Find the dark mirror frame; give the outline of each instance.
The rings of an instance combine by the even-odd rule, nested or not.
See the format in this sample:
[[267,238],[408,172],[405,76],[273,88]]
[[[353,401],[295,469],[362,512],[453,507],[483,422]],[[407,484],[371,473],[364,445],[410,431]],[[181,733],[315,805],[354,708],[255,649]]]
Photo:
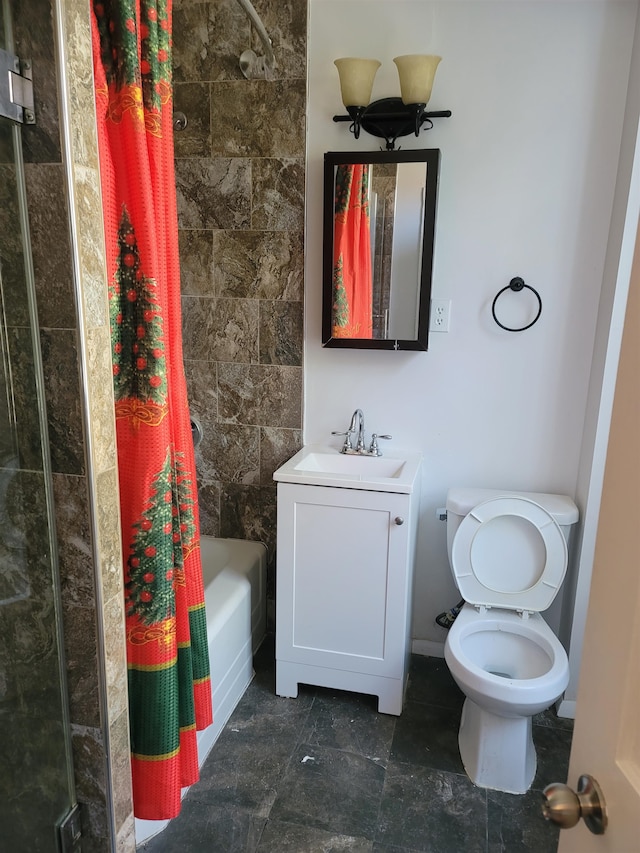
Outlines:
[[[440,149],[423,149],[406,151],[346,152],[327,152],[324,156],[323,274],[322,345],[326,347],[364,349],[427,351],[428,339],[435,226],[440,155]],[[412,163],[423,161],[426,165],[426,178],[418,319],[417,338],[409,340],[350,338],[332,338],[333,316],[334,189],[335,183],[335,166],[342,164]]]

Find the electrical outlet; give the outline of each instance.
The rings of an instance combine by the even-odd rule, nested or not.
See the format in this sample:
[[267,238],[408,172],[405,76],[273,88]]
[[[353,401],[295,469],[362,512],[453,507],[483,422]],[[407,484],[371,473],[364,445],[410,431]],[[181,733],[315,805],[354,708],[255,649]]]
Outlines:
[[449,332],[450,320],[451,300],[435,298],[431,300],[430,325],[430,331],[435,332]]

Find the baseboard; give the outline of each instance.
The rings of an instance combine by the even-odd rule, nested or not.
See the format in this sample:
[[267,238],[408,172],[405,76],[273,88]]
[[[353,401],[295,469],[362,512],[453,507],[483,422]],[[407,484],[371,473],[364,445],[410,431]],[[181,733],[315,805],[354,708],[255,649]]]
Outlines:
[[556,705],[556,712],[559,717],[571,719],[575,719],[576,711],[576,704],[575,700],[560,699]]

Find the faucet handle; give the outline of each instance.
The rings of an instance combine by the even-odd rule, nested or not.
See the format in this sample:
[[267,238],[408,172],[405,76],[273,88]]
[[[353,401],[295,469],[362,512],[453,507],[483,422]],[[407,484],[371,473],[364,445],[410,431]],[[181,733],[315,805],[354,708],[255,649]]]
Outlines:
[[378,446],[378,439],[391,440],[392,436],[387,434],[379,435],[373,432],[368,454],[375,456],[382,456]]
[[345,431],[331,431],[331,435],[342,436],[346,436],[345,440],[340,452],[345,453],[352,450],[351,439],[352,430]]

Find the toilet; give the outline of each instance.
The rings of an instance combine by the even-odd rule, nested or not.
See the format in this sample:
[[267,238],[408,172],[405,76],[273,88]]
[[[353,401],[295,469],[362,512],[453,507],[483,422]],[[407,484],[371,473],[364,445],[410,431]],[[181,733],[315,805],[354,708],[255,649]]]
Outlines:
[[532,717],[550,706],[566,689],[569,678],[568,658],[563,646],[540,614],[552,604],[565,578],[570,528],[578,520],[578,509],[569,497],[551,494],[456,488],[449,491],[447,498],[447,539],[449,559],[454,578],[465,603],[449,631],[445,645],[445,659],[452,676],[465,695],[458,740],[461,758],[468,776],[477,786],[518,794],[527,792],[536,773],[536,755],[532,737]]

